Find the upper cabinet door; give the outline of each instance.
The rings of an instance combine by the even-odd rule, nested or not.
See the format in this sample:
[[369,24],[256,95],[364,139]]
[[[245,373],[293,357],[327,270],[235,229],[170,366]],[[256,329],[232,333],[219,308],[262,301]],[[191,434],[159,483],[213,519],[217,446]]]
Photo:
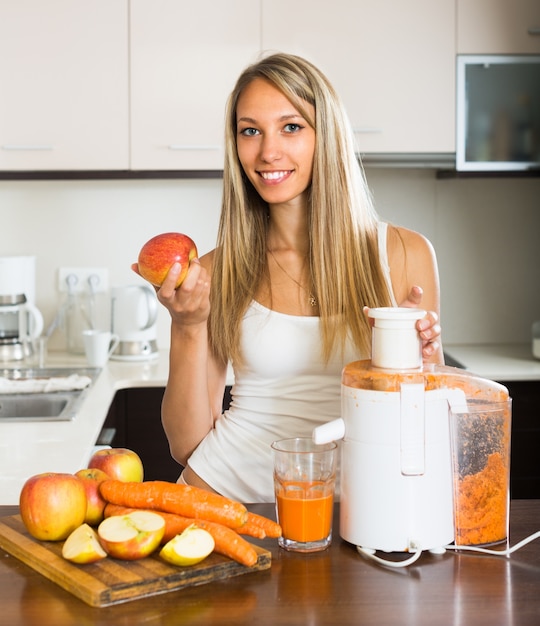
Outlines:
[[125,169],[129,166],[128,139],[128,21],[127,0],[21,0],[0,3],[0,169],[13,171],[26,170],[70,170]]
[[446,153],[455,151],[455,9],[454,0],[411,0],[404,2],[389,0],[334,0],[330,3],[325,0],[263,0],[262,49],[275,49],[299,54],[311,60],[325,72],[342,97],[354,128],[360,153]]
[[230,0],[219,2],[212,0],[131,0],[131,169],[136,170],[218,170],[223,168],[223,153],[224,115],[226,100],[243,68],[255,59],[260,48],[260,3],[253,0]]
[[457,50],[459,54],[540,54],[540,0],[472,0],[457,0]]

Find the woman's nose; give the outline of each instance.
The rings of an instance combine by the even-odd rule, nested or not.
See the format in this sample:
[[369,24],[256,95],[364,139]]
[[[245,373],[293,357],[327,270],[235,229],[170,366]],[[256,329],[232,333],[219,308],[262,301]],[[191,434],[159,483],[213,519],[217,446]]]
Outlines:
[[266,135],[262,139],[260,147],[260,158],[265,162],[272,162],[280,158],[282,153],[279,138],[274,137]]

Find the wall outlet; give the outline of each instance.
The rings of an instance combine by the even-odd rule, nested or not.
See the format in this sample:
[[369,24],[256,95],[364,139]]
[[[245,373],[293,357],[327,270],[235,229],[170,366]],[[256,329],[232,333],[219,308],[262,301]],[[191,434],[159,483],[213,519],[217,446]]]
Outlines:
[[61,267],[58,272],[58,287],[60,292],[69,292],[71,289],[73,293],[95,293],[106,292],[109,287],[108,268],[82,267]]

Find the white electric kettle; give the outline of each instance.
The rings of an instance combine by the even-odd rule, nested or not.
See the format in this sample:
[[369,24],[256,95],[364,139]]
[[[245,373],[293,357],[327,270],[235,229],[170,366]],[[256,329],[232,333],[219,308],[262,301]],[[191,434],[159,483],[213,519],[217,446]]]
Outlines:
[[458,368],[422,364],[421,340],[415,328],[416,320],[424,316],[425,311],[385,307],[368,311],[374,322],[372,340],[372,359],[350,363],[342,371],[342,417],[316,428],[312,436],[317,443],[341,439],[340,532],[342,538],[356,545],[362,553],[442,551],[453,541],[458,545],[480,545],[506,541],[508,532],[510,445],[510,401],[507,389],[498,383],[480,378]]
[[158,353],[156,336],[157,332],[156,325],[158,310],[158,301],[154,290],[146,285],[130,285],[111,288],[111,331],[119,336],[119,344],[111,356],[112,360],[145,360],[157,357]]

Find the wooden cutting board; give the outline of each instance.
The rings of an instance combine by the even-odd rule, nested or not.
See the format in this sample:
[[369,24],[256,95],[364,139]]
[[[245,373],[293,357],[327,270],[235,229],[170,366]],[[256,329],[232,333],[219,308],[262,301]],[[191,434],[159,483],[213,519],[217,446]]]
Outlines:
[[63,542],[45,542],[37,540],[29,535],[19,515],[0,518],[0,547],[32,568],[91,606],[102,607],[177,590],[190,586],[203,584],[256,571],[271,568],[271,553],[255,545],[258,556],[258,562],[252,567],[244,566],[224,556],[214,553],[198,564],[190,567],[179,567],[168,564],[157,555],[135,561],[123,561],[108,557],[96,563],[83,565],[72,564],[61,556]]

